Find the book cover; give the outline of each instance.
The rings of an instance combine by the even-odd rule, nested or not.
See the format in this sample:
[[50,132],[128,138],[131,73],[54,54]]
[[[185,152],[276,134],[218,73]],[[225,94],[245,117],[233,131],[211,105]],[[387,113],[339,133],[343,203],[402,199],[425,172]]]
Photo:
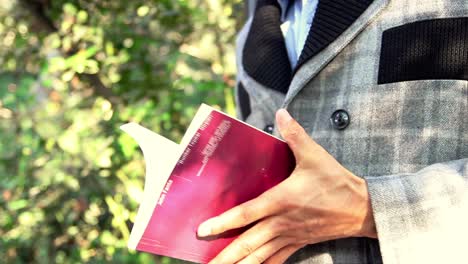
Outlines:
[[233,207],[254,198],[283,180],[290,175],[295,165],[294,157],[286,142],[203,104],[192,121],[180,144],[175,143],[134,123],[123,125],[122,129],[132,136],[138,143],[144,154],[146,165],[146,173],[144,193],[128,243],[129,248],[199,263],[207,263],[243,231],[241,230],[205,240],[198,238],[196,234],[198,225],[210,218],[220,214]]

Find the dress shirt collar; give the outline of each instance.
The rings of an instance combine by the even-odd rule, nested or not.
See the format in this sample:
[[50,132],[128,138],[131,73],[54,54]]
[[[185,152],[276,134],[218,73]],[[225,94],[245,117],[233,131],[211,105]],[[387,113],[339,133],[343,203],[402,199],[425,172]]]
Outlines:
[[293,4],[295,0],[277,0],[281,10],[281,22],[284,22],[286,20],[287,16],[287,12],[291,5],[292,4]]

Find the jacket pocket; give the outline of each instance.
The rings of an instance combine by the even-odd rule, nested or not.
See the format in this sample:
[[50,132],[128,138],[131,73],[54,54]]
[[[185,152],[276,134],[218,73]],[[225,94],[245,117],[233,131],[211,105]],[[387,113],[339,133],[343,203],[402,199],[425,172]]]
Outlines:
[[406,24],[389,29],[383,32],[378,77],[378,84],[384,84],[404,81],[438,79],[468,80],[468,17],[461,17],[457,18],[449,18],[426,20]]

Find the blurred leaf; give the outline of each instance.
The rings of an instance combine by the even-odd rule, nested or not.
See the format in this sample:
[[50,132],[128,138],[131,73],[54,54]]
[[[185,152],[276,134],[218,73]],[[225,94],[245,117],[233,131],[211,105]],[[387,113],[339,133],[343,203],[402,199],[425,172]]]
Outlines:
[[0,245],[0,259],[6,263],[185,263],[169,258],[128,250],[126,244],[142,196],[145,170],[142,154],[134,140],[120,131],[119,127],[126,122],[137,122],[175,141],[179,142],[200,103],[205,102],[230,113],[234,112],[233,87],[235,66],[234,41],[236,31],[243,22],[243,3],[239,0],[207,1],[114,1],[100,0],[92,1],[76,0],[30,1],[3,0],[0,6],[0,121]]
[[17,211],[24,208],[28,205],[28,201],[23,199],[22,200],[18,200],[10,202],[8,205],[9,209],[13,211]]

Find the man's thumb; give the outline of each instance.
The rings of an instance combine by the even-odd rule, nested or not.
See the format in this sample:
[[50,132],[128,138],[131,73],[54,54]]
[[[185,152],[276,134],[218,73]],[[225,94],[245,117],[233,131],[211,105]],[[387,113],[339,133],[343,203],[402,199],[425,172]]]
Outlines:
[[304,157],[304,152],[309,152],[316,145],[303,128],[297,121],[293,119],[289,113],[284,109],[279,109],[276,113],[276,120],[278,125],[278,129],[282,137],[286,141],[293,152],[296,158],[297,163],[300,159],[300,158]]

